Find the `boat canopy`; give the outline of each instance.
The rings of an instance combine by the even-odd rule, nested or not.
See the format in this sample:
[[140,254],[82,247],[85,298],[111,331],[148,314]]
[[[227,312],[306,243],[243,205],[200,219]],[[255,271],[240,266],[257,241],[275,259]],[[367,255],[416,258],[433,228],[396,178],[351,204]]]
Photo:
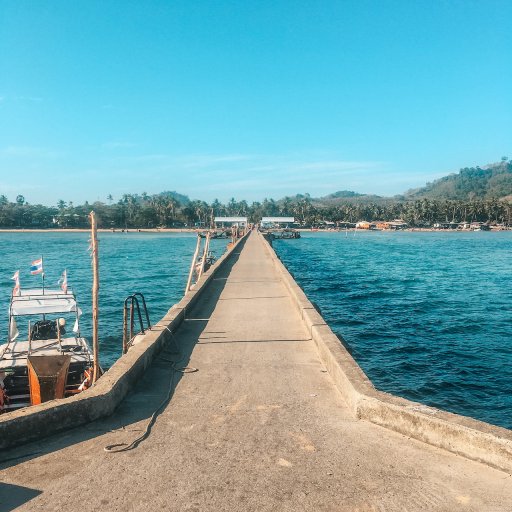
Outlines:
[[10,315],[15,316],[43,314],[60,313],[81,313],[76,301],[74,294],[69,290],[66,294],[61,290],[50,290],[45,289],[44,294],[41,289],[28,289],[20,291],[20,294],[12,297],[10,308]]

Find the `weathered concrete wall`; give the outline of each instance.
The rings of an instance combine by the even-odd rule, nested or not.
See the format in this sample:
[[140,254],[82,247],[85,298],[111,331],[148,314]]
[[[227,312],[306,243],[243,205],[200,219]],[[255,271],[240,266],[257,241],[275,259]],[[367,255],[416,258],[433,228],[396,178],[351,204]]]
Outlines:
[[69,398],[52,401],[0,415],[0,449],[17,445],[86,423],[111,414],[138,380],[159,352],[171,338],[171,332],[175,331],[184,319],[186,314],[206,288],[209,282],[232,255],[241,239],[238,243],[222,256],[201,278],[194,288],[184,296],[180,302],[174,305],[160,321],[156,324],[124,355],[103,375],[94,386],[84,392]]
[[364,419],[416,439],[512,473],[512,432],[474,419],[451,413],[417,403],[376,390],[368,378],[343,345],[343,341],[336,336],[276,255],[269,242],[265,241],[269,254],[278,270],[318,349],[321,358],[343,397],[357,418]]

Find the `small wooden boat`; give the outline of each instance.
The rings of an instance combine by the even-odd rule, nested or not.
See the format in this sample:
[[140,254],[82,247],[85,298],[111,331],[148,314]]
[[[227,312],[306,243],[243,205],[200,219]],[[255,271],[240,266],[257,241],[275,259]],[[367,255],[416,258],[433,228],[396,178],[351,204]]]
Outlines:
[[200,231],[199,236],[202,238],[206,238],[208,232],[210,235],[210,239],[225,239],[231,236],[231,231],[227,229],[213,230],[214,229],[201,232]]
[[271,238],[274,239],[299,239],[301,236],[299,231],[291,228],[285,228],[283,229],[279,229],[270,231]]
[[[9,308],[9,333],[7,343],[0,345],[0,413],[58,398],[64,398],[80,392],[90,386],[92,382],[93,357],[87,342],[80,334],[79,320],[82,313],[71,289],[28,289],[19,291],[12,296]],[[28,331],[27,339],[19,340],[18,326],[24,324]],[[71,334],[66,333],[66,320],[74,322]]]

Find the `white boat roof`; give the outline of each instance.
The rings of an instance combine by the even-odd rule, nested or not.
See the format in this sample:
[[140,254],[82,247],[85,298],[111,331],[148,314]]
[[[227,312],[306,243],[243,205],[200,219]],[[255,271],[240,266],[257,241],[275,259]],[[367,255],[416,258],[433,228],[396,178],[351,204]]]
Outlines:
[[42,289],[22,289],[19,295],[12,297],[10,314],[16,316],[28,315],[58,313],[69,313],[78,312],[78,307],[73,292],[69,289],[66,294],[61,290],[44,289],[44,295]]
[[294,217],[262,217],[262,223],[294,223],[295,221]]
[[236,222],[243,223],[247,224],[247,217],[225,217],[219,216],[221,217],[216,217],[214,218],[214,222],[232,222],[232,223]]

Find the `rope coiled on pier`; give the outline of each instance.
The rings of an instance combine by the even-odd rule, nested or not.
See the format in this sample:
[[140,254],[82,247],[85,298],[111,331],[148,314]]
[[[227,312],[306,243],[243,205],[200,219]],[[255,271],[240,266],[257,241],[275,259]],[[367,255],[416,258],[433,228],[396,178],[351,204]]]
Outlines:
[[[183,359],[183,355],[177,362],[164,358],[159,358],[160,360],[171,363],[172,375],[166,396],[151,416],[142,434],[135,439],[130,443],[116,443],[105,446],[103,451],[110,453],[117,453],[129,451],[135,448],[150,435],[152,426],[153,426],[159,414],[171,399],[175,385],[175,378],[177,374],[183,374],[194,373],[198,371],[198,369],[193,367],[184,367],[178,368],[177,366]],[[171,334],[172,337],[174,335],[170,329],[166,328]]]

